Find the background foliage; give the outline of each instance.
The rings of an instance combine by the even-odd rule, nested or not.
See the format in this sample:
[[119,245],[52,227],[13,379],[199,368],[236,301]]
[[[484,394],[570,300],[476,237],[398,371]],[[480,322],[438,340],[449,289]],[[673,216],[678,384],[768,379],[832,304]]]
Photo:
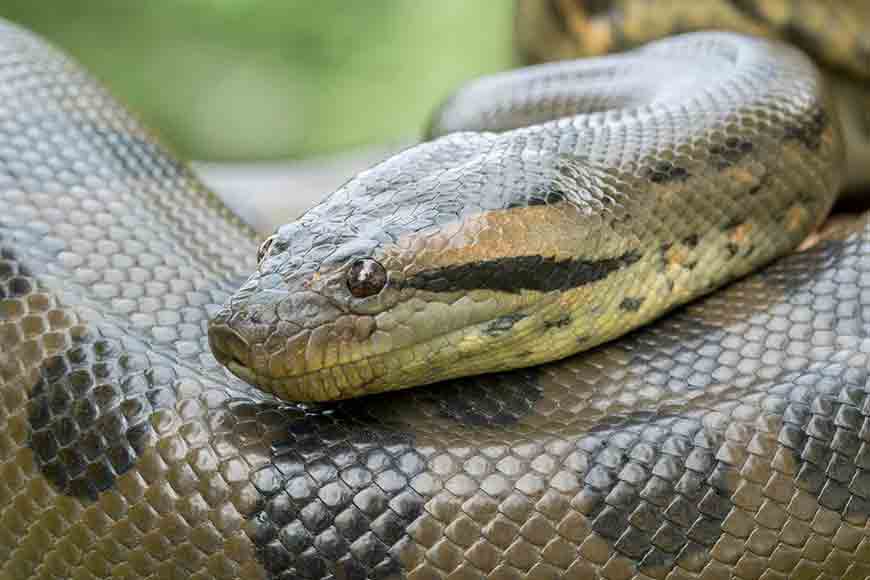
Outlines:
[[0,14],[41,33],[73,54],[120,96],[185,157],[215,160],[275,159],[301,157],[359,145],[413,137],[420,131],[433,107],[462,80],[512,65],[513,2],[504,0],[2,0]]

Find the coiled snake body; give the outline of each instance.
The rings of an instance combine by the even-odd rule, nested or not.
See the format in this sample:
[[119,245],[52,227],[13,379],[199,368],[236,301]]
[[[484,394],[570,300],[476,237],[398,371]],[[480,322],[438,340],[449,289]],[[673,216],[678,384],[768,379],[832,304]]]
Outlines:
[[[5,23],[0,30],[0,514],[0,578],[780,578],[862,578],[870,576],[870,488],[868,374],[870,306],[870,231],[861,217],[815,244],[618,341],[554,363],[316,407],[281,402],[225,372],[210,353],[206,324],[216,315],[212,339],[225,361],[260,364],[263,354],[235,341],[269,342],[263,328],[279,328],[282,341],[310,320],[305,346],[327,363],[330,355],[316,329],[333,320],[348,339],[373,336],[378,329],[341,309],[351,303],[326,299],[330,282],[370,300],[382,274],[372,263],[360,264],[356,277],[317,275],[311,264],[335,258],[338,249],[282,248],[280,236],[255,265],[253,235],[74,64],[27,33]],[[389,279],[417,292],[461,291],[496,317],[478,324],[499,341],[523,324],[519,306],[540,305],[534,316],[555,312],[538,295],[571,291],[621,277],[614,303],[588,313],[644,313],[644,303],[711,277],[703,273],[729,257],[763,262],[776,254],[771,235],[796,243],[830,206],[841,175],[837,119],[806,60],[790,48],[729,35],[706,35],[670,40],[636,56],[692,54],[715,69],[707,86],[662,60],[655,70],[675,73],[674,93],[656,89],[625,105],[646,130],[622,123],[625,144],[663,153],[655,163],[636,158],[618,174],[600,169],[624,152],[601,151],[588,141],[582,163],[575,162],[580,140],[527,132],[521,148],[499,136],[461,133],[423,146],[362,175],[353,184],[394,183],[393,203],[371,206],[393,224],[418,222],[446,234],[426,265],[442,268],[437,275],[388,270],[404,255],[383,258]],[[612,239],[577,261],[572,275],[555,267],[564,259],[536,259],[535,273],[549,267],[545,281],[515,270],[528,288],[513,292],[497,272],[482,280],[436,260],[455,259],[456,208],[462,181],[477,183],[481,200],[495,205],[507,184],[527,184],[525,203],[502,208],[530,218],[580,194],[579,200],[610,213],[588,218],[588,227],[633,233],[624,247]],[[636,197],[645,179],[650,197],[678,194],[716,218],[702,223],[599,195],[615,182]],[[438,168],[479,179],[433,181],[446,193],[437,212],[406,199],[408,155],[417,169]],[[278,307],[272,299],[281,276],[266,265],[288,262],[306,249],[293,274],[310,280],[297,301]],[[321,221],[302,222],[312,239],[333,234],[329,220],[347,220],[334,204]],[[603,61],[599,94],[607,101],[630,92],[609,83],[615,61]],[[657,273],[641,295],[625,273],[638,266]],[[657,244],[637,219],[675,233],[675,239]],[[547,316],[535,318],[558,332],[577,323]],[[531,175],[561,178],[562,189],[522,180]],[[350,219],[357,241],[383,240]],[[243,277],[257,268],[253,281],[220,311]],[[496,223],[516,245],[522,234],[509,220]],[[420,240],[386,237],[399,249],[414,250]],[[244,327],[230,327],[235,306],[245,304]],[[541,251],[570,237],[561,229],[542,242]],[[751,64],[743,77],[725,69],[729,61]],[[516,155],[479,157],[481,144]],[[605,130],[607,112],[591,120],[587,130]],[[483,162],[522,161],[524,172]],[[393,321],[394,342],[413,318]],[[540,153],[557,152],[560,164],[548,166]],[[628,328],[604,315],[601,328]],[[528,351],[544,338],[529,329]],[[487,290],[508,296],[489,300]]]

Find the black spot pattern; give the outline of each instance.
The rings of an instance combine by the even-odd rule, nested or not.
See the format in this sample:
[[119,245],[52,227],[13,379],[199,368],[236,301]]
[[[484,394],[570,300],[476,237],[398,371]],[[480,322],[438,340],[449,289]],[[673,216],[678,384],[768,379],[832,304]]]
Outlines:
[[754,150],[754,146],[751,141],[734,136],[730,136],[725,139],[723,143],[718,143],[711,146],[709,150],[711,159],[717,170],[723,170],[736,165]]
[[544,325],[546,329],[557,328],[563,328],[571,324],[572,320],[571,315],[565,314],[560,316],[554,320],[545,320]]
[[730,5],[731,5],[739,11],[754,19],[766,20],[763,13],[759,8],[759,4],[757,0],[727,0]]
[[515,324],[526,317],[526,315],[521,313],[514,313],[516,314],[507,315],[497,318],[488,324],[484,329],[484,333],[491,336],[495,336],[506,333],[512,329]]
[[808,123],[801,125],[787,125],[785,128],[785,139],[798,141],[810,150],[818,150],[821,144],[821,137],[829,122],[828,115],[823,109],[817,109]]
[[673,182],[680,182],[689,179],[690,175],[686,169],[669,161],[662,161],[650,168],[644,168],[641,172],[641,177],[647,179],[653,183],[661,185]]
[[696,248],[699,242],[699,238],[698,234],[691,234],[683,239],[682,242],[684,245],[690,248]]
[[146,368],[141,359],[111,341],[91,337],[77,331],[71,349],[45,360],[38,380],[30,392],[28,411],[30,432],[29,442],[41,471],[62,493],[95,500],[99,492],[112,488],[116,478],[133,468],[144,449],[155,437],[149,421],[154,411],[172,406],[176,399],[172,384],[174,377]]
[[328,413],[312,413],[287,422],[286,432],[272,443],[270,463],[252,474],[252,482],[262,497],[255,511],[248,515],[259,560],[271,579],[321,579],[331,574],[346,578],[394,578],[402,575],[399,552],[402,542],[407,541],[407,526],[421,514],[424,499],[407,484],[423,471],[426,461],[415,451],[414,438],[398,425],[393,428],[366,415],[366,407],[350,403]]
[[423,400],[438,408],[438,415],[458,425],[467,425],[486,426],[490,425],[507,426],[516,424],[534,413],[536,403],[543,397],[543,391],[538,379],[538,372],[533,368],[521,371],[491,375],[484,379],[447,382],[422,393]]
[[587,15],[593,17],[605,15],[614,10],[614,0],[587,0],[583,2],[583,7]]
[[566,193],[557,187],[554,187],[539,193],[533,193],[523,202],[512,202],[507,206],[509,209],[533,206],[552,205],[564,202],[566,199]]
[[[255,239],[159,147],[142,147],[143,129],[72,65],[19,30],[0,24],[0,83],[9,115],[0,117],[0,481],[0,575],[90,578],[607,578],[866,578],[870,573],[868,517],[870,502],[868,343],[870,339],[870,230],[854,222],[848,235],[787,258],[638,332],[579,356],[528,370],[470,378],[343,404],[316,406],[280,405],[217,368],[206,344],[205,321],[254,263]],[[384,179],[409,179],[397,166],[387,166]],[[94,132],[82,116],[107,129]]]

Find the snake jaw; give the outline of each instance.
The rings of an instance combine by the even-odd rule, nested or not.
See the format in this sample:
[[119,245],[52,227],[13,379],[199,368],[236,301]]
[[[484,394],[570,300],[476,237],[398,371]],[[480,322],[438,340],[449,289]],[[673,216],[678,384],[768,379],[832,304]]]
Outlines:
[[247,340],[230,325],[229,311],[225,310],[220,313],[210,322],[208,334],[208,341],[211,351],[219,363],[225,366],[242,378],[248,381],[248,375],[252,375],[250,370],[251,356],[251,349]]

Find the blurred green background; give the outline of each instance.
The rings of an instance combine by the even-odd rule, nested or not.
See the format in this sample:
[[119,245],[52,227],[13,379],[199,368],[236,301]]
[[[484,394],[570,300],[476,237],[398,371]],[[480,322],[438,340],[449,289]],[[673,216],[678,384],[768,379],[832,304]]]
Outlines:
[[300,158],[367,144],[404,140],[417,136],[433,107],[464,79],[512,66],[513,0],[1,0],[0,15],[39,32],[74,55],[135,110],[185,158],[219,161],[266,160]]

